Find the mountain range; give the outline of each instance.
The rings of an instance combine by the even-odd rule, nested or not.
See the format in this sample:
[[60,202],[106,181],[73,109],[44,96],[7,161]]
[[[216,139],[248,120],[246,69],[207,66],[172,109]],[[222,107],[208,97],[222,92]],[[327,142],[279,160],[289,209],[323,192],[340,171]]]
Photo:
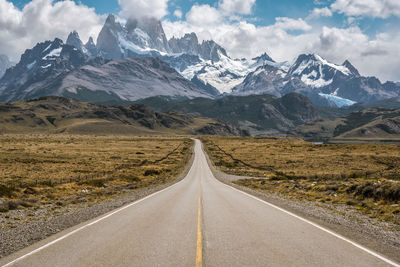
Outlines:
[[18,64],[8,69],[0,81],[0,101],[7,102],[33,98],[48,95],[54,95],[71,97],[81,100],[99,103],[110,101],[132,101],[157,96],[167,96],[173,99],[203,97],[213,99],[225,95],[236,95],[241,96],[270,94],[279,97],[295,92],[309,97],[314,104],[321,106],[341,107],[398,97],[400,93],[400,83],[390,82],[382,83],[375,77],[365,77],[347,60],[341,65],[331,63],[316,54],[303,54],[298,56],[294,63],[276,61],[266,53],[251,59],[232,59],[223,47],[211,40],[199,42],[196,33],[189,33],[180,38],[167,39],[160,21],[152,18],[130,19],[123,26],[113,15],[109,15],[95,43],[92,37],[84,44],[76,31],[71,32],[65,43],[57,38],[53,41],[47,41],[37,44],[34,48],[26,50]]
[[[219,93],[214,90],[206,90],[196,85],[184,78],[166,63],[159,59],[150,57],[138,59],[129,58],[110,60],[99,57],[94,58],[88,56],[90,46],[77,47],[63,43],[59,38],[52,41],[48,41],[38,44],[32,49],[27,50],[21,57],[21,61],[14,67],[7,70],[0,82],[0,101],[10,102],[25,99],[30,99],[42,96],[52,95],[73,97],[82,100],[97,102],[114,99],[125,100],[134,100],[159,95],[164,95],[180,97],[213,97]],[[73,40],[75,33],[71,33],[67,43],[80,44]]]
[[[284,136],[289,131],[300,125],[319,118],[329,118],[338,115],[331,112],[329,108],[321,108],[316,106],[306,97],[297,93],[289,93],[280,98],[272,95],[260,95],[238,96],[231,95],[222,97],[217,99],[203,98],[198,98],[186,100],[173,100],[162,97],[154,97],[136,101],[136,103],[143,104],[156,110],[164,112],[171,111],[175,111],[196,116],[212,118],[227,122],[247,131],[253,136],[276,135]],[[333,108],[333,112],[337,110]]]

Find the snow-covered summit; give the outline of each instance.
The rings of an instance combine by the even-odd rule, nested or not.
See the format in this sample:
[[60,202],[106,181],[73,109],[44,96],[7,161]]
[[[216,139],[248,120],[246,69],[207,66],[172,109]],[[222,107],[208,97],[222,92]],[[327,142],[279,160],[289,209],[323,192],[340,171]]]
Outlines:
[[[320,88],[328,85],[332,83],[335,76],[340,75],[349,76],[353,75],[352,71],[346,66],[352,66],[347,60],[345,65],[337,65],[329,62],[320,56],[316,54],[301,54],[297,59],[288,71],[292,75],[299,78],[306,84],[313,87]],[[356,71],[354,67],[353,71]]]

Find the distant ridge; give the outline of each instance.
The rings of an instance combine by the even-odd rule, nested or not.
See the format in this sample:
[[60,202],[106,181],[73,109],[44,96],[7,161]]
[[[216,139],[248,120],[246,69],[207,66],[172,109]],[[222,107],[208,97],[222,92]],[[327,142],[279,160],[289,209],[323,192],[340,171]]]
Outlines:
[[42,97],[38,99],[5,104],[0,104],[0,134],[11,133],[40,133],[91,134],[138,135],[142,134],[159,135],[194,134],[207,134],[212,135],[216,134],[224,136],[248,135],[248,133],[238,128],[222,122],[211,119],[203,118],[199,118],[174,112],[156,112],[149,108],[143,105],[117,106],[105,106],[88,103],[83,103],[73,99],[51,96],[53,97]]

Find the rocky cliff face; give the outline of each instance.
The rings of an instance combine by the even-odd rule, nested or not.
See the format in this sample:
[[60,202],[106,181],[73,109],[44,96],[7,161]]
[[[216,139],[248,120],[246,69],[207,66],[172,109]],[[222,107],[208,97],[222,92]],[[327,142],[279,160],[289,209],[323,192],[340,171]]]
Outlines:
[[42,95],[48,95],[57,94],[56,88],[58,78],[72,70],[85,64],[87,57],[76,48],[69,45],[65,45],[62,40],[56,38],[54,41],[48,41],[38,44],[32,49],[27,50],[21,57],[20,61],[15,67],[8,69],[3,77],[0,81],[0,101],[11,101],[19,99],[25,99],[33,96]]
[[102,56],[106,58],[118,59],[123,57],[123,53],[121,52],[119,40],[119,34],[122,34],[124,32],[124,28],[120,24],[116,22],[115,16],[109,15],[101,31],[98,36],[96,46]]
[[166,63],[157,58],[125,59],[107,61],[101,58],[90,59],[78,49],[72,46],[63,44],[61,40],[56,39],[55,41],[38,44],[33,50],[29,50],[24,54],[20,63],[6,74],[0,82],[0,101],[13,101],[49,95],[66,96],[86,101],[97,102],[118,101],[124,100],[129,101],[160,95],[174,97],[213,97],[218,93],[198,86],[185,79]]
[[82,52],[85,52],[85,48],[79,36],[78,32],[74,31],[70,33],[66,41],[66,44],[74,47],[78,49]]
[[98,51],[96,46],[92,37],[90,37],[88,41],[85,45],[86,50],[89,57],[95,57],[99,56],[99,51]]

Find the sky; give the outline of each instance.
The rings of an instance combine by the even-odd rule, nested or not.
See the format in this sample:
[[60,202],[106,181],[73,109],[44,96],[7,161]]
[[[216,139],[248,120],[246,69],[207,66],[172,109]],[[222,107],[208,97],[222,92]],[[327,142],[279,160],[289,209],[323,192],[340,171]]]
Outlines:
[[330,61],[339,64],[348,59],[366,76],[376,76],[383,81],[389,80],[400,81],[400,0],[202,0],[109,0],[105,1],[95,0],[0,0],[0,54],[7,54],[13,61],[18,61],[21,54],[27,49],[33,47],[36,43],[58,37],[65,40],[71,30],[77,30],[85,43],[91,35],[95,40],[108,14],[113,13],[123,21],[131,17],[154,16],[161,20],[168,38],[173,36],[180,37],[189,32],[195,32],[201,40],[213,39],[225,48],[231,57],[240,58],[251,58],[266,52],[277,61],[293,61],[300,53],[316,53]]

